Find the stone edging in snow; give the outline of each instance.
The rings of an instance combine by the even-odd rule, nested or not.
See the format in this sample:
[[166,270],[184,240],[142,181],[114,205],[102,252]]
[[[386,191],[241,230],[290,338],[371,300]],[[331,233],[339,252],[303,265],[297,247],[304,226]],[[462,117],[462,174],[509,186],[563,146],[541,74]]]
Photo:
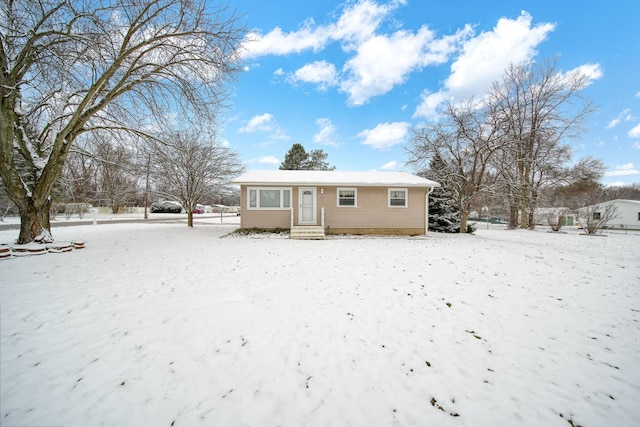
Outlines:
[[69,242],[41,243],[31,243],[20,245],[16,244],[12,245],[4,244],[0,244],[0,259],[6,259],[14,257],[19,257],[36,255],[40,255],[48,253],[58,253],[69,252],[75,249],[81,249],[85,248],[85,243],[82,241],[73,241]]

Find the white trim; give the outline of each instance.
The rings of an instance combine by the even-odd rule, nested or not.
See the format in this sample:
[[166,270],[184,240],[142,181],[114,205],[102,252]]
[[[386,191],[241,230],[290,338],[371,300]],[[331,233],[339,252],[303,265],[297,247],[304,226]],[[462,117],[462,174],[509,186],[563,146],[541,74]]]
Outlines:
[[[388,207],[391,208],[407,208],[408,206],[408,189],[406,188],[388,188]],[[405,196],[404,201],[405,199],[405,201],[404,205],[392,205],[391,202],[391,192],[394,191],[400,191],[404,192]]]
[[[336,190],[336,206],[340,208],[352,208],[357,207],[357,188],[355,187],[338,187]],[[348,191],[353,191],[354,193],[354,204],[352,205],[341,205],[340,202],[340,191],[343,191],[341,190]]]
[[434,191],[434,187],[429,187],[427,193],[426,191],[425,200],[425,236],[428,232],[429,220],[429,195]]
[[[287,210],[291,208],[292,200],[292,187],[278,187],[258,186],[253,187],[247,187],[247,202],[246,206],[248,210]],[[280,190],[280,207],[264,207],[260,206],[260,199],[259,192],[263,190]],[[256,206],[251,207],[251,192],[256,190]],[[289,195],[288,206],[285,205],[285,201],[284,192],[289,190]]]

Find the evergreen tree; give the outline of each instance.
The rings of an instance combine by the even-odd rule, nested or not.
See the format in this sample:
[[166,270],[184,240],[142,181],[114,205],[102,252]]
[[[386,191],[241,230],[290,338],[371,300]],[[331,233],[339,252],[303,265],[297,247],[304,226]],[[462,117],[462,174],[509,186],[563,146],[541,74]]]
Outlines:
[[451,233],[458,233],[460,229],[460,218],[458,209],[455,206],[451,198],[447,194],[445,187],[440,187],[435,189],[429,196],[429,230],[431,231]]
[[302,145],[295,143],[285,155],[285,158],[279,167],[280,170],[334,170],[335,166],[330,166],[326,160],[328,156],[323,150],[317,149],[307,153]]
[[285,155],[285,159],[281,164],[279,168],[281,170],[300,170],[307,169],[304,167],[308,158],[308,154],[302,145],[297,143],[292,145],[292,146],[289,150]]
[[335,166],[330,166],[326,160],[329,155],[319,148],[308,153],[308,158],[305,164],[305,169],[312,170],[335,170]]
[[[424,177],[440,183],[441,187],[435,188],[433,192],[429,195],[429,230],[438,232],[455,233],[460,233],[460,212],[451,195],[451,191],[448,185],[447,176],[447,164],[441,156],[435,155],[430,161],[428,170],[422,174]],[[472,233],[474,230],[472,226],[467,225],[467,233]]]

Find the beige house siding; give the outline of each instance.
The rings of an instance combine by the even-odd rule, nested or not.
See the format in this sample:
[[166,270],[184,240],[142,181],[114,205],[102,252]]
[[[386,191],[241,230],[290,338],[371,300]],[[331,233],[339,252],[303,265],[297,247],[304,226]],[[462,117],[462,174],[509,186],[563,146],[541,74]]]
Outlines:
[[423,188],[408,188],[408,207],[388,207],[388,193],[389,187],[357,187],[356,207],[346,207],[338,206],[337,195],[337,189],[346,187],[324,187],[324,194],[319,195],[318,205],[325,208],[325,226],[333,232],[337,232],[341,229],[419,229],[424,233],[425,221],[425,197],[427,190]]
[[[290,209],[248,209],[248,187],[243,185],[241,187],[241,228],[262,228],[266,229],[285,228],[290,228]],[[297,195],[295,200],[292,199],[292,206],[295,206]],[[270,186],[259,186],[262,188],[267,188]],[[282,188],[277,186],[272,186],[275,188]]]
[[[390,187],[319,186],[302,186],[316,188],[317,212],[316,210],[317,225],[321,225],[322,217],[322,208],[324,208],[324,225],[328,233],[337,234],[425,234],[425,203],[428,189],[423,187],[419,188],[406,188],[408,195],[407,207],[389,207],[388,193]],[[290,228],[290,210],[267,210],[247,209],[247,186],[241,185],[241,227],[246,228]],[[357,188],[356,207],[338,206],[337,192],[338,188]],[[294,209],[294,225],[298,225],[299,199],[299,186],[292,186],[291,205]],[[266,185],[261,187],[265,188],[272,187]]]

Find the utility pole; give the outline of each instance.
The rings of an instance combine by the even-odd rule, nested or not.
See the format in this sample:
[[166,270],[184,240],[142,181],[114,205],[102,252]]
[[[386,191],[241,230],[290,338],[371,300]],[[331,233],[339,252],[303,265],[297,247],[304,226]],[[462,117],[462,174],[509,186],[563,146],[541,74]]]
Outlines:
[[144,220],[148,219],[148,201],[149,187],[150,165],[150,161],[151,155],[149,152],[146,168],[146,184],[145,188],[144,207]]

